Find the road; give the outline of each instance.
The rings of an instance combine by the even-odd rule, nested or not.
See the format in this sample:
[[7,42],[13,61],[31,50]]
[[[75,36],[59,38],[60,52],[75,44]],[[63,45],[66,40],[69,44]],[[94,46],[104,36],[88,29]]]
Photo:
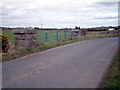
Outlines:
[[105,38],[90,40],[83,41],[67,45],[62,46],[44,51],[13,60],[5,62],[4,62],[2,67],[3,73],[3,88],[97,88],[99,85],[107,69],[112,61],[112,59],[114,55],[118,48],[118,39],[117,37],[114,37],[110,38]]

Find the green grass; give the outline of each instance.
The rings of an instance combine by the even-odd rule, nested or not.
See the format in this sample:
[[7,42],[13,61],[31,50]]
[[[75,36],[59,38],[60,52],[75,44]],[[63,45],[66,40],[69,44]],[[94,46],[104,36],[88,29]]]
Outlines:
[[[43,33],[41,34],[37,34],[36,37],[37,38],[44,38],[42,39],[37,39],[38,43],[39,42],[46,40],[46,33],[44,32],[48,32],[47,36],[48,34],[48,39],[49,41],[53,41],[57,40],[56,37],[56,32],[52,31],[39,31],[36,33]],[[64,38],[64,32],[62,31],[60,32],[58,32],[59,39],[60,38]],[[69,38],[71,33],[70,32],[66,32],[67,38]],[[49,40],[52,39],[54,40]],[[56,29],[56,31],[57,31],[57,30]]]
[[2,31],[2,35],[6,35],[8,38],[8,42],[12,44],[13,46],[15,41],[14,37],[14,33],[11,31]]
[[109,31],[95,31],[98,32],[116,32],[120,31],[120,30],[113,30]]
[[[15,42],[14,37],[14,32],[10,31],[3,31],[1,32],[0,33],[0,34],[8,36],[8,42],[12,44],[13,46]],[[55,30],[50,30],[52,31],[45,30],[47,31],[44,30],[42,31],[38,31],[37,33],[44,33],[42,34],[37,34],[36,37],[37,38],[44,38],[42,39],[36,40],[37,42],[41,42],[41,41],[46,39],[45,36],[45,32],[57,31]],[[62,32],[60,32],[57,34],[61,37],[59,38],[64,38],[63,34],[64,35],[63,29]],[[56,32],[51,32],[53,33],[49,33],[48,36],[55,36],[56,34]],[[99,32],[93,32],[91,33],[96,34],[102,32],[109,32],[107,31],[101,31]],[[56,40],[56,38],[54,37],[50,37],[47,39],[55,39],[53,40],[49,40],[52,41]],[[67,38],[70,37],[70,32],[67,32]],[[120,30],[114,30],[112,31],[108,31],[111,32],[115,32]]]
[[[38,39],[35,41],[41,42],[42,40],[46,40],[46,38],[45,34],[46,36],[45,32],[50,32],[52,33],[48,33],[48,37],[50,38],[47,39],[55,39],[53,40],[49,40],[52,41],[56,40],[56,37],[51,37],[52,36],[56,36],[56,32],[52,32],[52,30],[50,31],[38,31],[37,33],[44,33],[42,34],[37,34],[36,37],[37,38],[44,38],[42,39]],[[2,31],[2,33],[0,33],[0,34],[5,35],[8,37],[8,42],[12,44],[13,46],[15,42],[14,36],[14,32],[10,31]],[[64,36],[64,32],[62,31],[63,32],[59,32],[58,35],[62,38],[64,38],[63,34]],[[67,32],[67,36],[69,36],[66,38],[70,37],[70,32]],[[54,29],[53,31],[55,31]]]
[[47,49],[52,48],[59,46],[68,44],[80,41],[93,39],[100,38],[108,37],[112,37],[112,35],[106,35],[102,36],[89,36],[77,38],[73,38],[72,40],[68,40],[53,42],[46,42],[48,43],[44,42],[40,43],[39,45],[33,48],[24,49],[26,48],[24,48],[16,50],[13,50],[3,54],[2,59],[3,62],[9,60],[11,60],[22,56],[26,56],[25,55],[37,52],[40,52]]
[[111,88],[116,89],[120,88],[120,71],[119,73],[120,67],[117,65],[119,64],[120,56],[120,47],[118,50],[118,54],[117,54],[115,59],[114,60],[114,61],[110,67],[108,73],[107,71],[106,78],[104,80],[102,85],[100,86],[103,88]]

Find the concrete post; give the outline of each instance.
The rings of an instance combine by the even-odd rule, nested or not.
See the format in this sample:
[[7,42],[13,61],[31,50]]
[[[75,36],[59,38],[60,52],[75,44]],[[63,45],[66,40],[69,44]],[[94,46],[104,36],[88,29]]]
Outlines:
[[86,36],[87,32],[88,31],[84,29],[80,29],[79,31],[79,35],[82,36]]
[[16,49],[21,48],[31,48],[35,46],[36,44],[35,39],[36,41],[36,30],[34,29],[27,28],[29,29],[16,29],[14,30],[15,40],[15,47]]

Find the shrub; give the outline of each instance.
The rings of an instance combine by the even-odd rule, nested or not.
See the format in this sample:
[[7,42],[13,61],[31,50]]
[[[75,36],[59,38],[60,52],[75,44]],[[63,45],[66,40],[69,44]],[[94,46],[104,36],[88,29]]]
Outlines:
[[2,41],[2,51],[5,53],[8,51],[9,47],[8,39],[7,36],[3,35],[0,35],[0,37]]

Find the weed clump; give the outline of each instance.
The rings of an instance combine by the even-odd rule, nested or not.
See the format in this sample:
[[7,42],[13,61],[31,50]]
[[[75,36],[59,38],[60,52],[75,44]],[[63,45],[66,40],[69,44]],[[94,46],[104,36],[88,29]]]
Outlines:
[[5,35],[0,35],[0,37],[2,44],[2,52],[5,53],[7,52],[9,48],[8,37]]

